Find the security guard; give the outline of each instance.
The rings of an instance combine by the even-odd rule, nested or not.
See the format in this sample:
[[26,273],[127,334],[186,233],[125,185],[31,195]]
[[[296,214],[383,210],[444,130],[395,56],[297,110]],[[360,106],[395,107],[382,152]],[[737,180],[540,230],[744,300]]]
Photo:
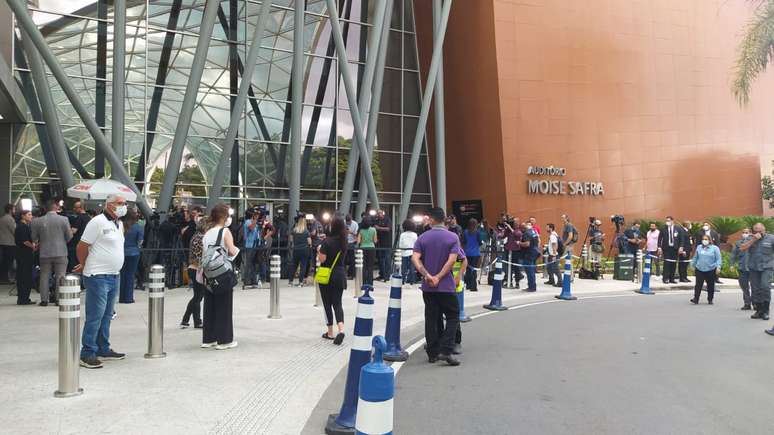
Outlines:
[[[688,279],[688,265],[692,256],[691,253],[701,245],[702,234],[697,233],[698,243],[696,243],[695,239],[691,232],[692,226],[691,221],[685,221],[679,230],[681,234],[681,245],[683,249],[682,253],[678,257],[678,264],[677,266],[679,282],[684,283],[690,282]],[[711,239],[716,246],[720,246],[714,242],[714,239]]]
[[675,226],[672,216],[666,216],[666,227],[659,233],[659,243],[658,254],[664,259],[663,276],[663,282],[666,284],[671,283],[676,284],[675,276],[676,266],[679,257],[685,252],[681,238],[682,232]]
[[748,241],[751,236],[750,229],[745,227],[742,231],[742,238],[736,242],[730,257],[730,264],[735,265],[739,275],[738,282],[742,291],[744,304],[741,310],[751,310],[750,289],[748,262],[749,251],[742,251],[741,247],[744,242]]
[[769,320],[769,309],[771,298],[771,281],[774,274],[774,235],[767,234],[765,227],[762,223],[756,223],[753,227],[753,236],[749,239],[741,244],[740,251],[749,251],[748,264],[751,293],[751,299],[755,313],[750,317],[756,319]]

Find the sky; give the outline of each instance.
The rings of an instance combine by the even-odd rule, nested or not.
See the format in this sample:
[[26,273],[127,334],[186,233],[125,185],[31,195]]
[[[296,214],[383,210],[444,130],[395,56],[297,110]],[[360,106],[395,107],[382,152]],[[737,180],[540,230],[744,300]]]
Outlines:
[[[61,13],[71,13],[89,4],[94,3],[95,0],[38,0],[39,9],[49,11]],[[60,17],[55,15],[36,12],[34,12],[33,17],[36,23],[40,24],[55,20]]]

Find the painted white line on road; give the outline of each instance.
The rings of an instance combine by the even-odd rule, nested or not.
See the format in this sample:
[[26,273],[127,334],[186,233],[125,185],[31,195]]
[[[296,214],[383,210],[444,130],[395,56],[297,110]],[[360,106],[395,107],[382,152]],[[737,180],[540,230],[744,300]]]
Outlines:
[[[554,299],[550,300],[540,301],[512,306],[508,308],[508,311],[520,309],[528,307],[552,303],[568,302],[561,300]],[[640,295],[636,294],[597,295],[595,296],[584,296],[578,297],[578,300],[614,298],[627,297],[636,297]],[[414,343],[406,349],[409,355],[413,354],[418,349],[426,343],[426,339],[423,337]],[[498,311],[486,311],[470,316],[471,320],[498,313]],[[399,371],[406,362],[394,362],[391,366],[394,371],[394,376],[397,377]],[[659,293],[666,295],[685,293],[682,291],[677,292],[665,292]]]

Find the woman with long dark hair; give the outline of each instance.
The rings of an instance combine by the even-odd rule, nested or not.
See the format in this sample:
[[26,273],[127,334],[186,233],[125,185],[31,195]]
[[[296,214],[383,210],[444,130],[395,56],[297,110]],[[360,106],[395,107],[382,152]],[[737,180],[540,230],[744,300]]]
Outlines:
[[359,247],[363,252],[364,267],[363,274],[363,284],[373,285],[373,274],[375,262],[376,246],[378,239],[376,229],[372,227],[373,223],[371,217],[365,216],[360,225],[357,240]]
[[181,322],[181,328],[186,328],[190,326],[189,321],[191,316],[193,316],[194,324],[194,328],[201,329],[203,326],[201,318],[201,304],[206,288],[204,284],[204,279],[200,272],[200,266],[203,252],[202,239],[208,228],[209,218],[202,218],[196,225],[194,234],[190,237],[189,264],[187,269],[189,280],[192,283],[193,295],[189,301]]
[[[346,285],[346,277],[345,258],[348,245],[347,240],[347,227],[342,217],[337,215],[332,219],[330,234],[322,243],[318,250],[318,260],[321,266],[331,268],[331,274],[328,284],[319,284],[320,291],[327,322],[327,332],[323,333],[323,338],[333,340],[334,344],[340,345],[344,338],[344,317],[342,305],[342,295]],[[334,313],[339,333],[333,337],[333,321]]]
[[139,264],[140,256],[140,251],[143,241],[144,231],[143,226],[138,223],[139,217],[137,212],[132,209],[128,209],[126,215],[122,218],[123,222],[124,236],[124,263],[120,273],[120,280],[119,303],[134,303],[134,287],[135,275]]

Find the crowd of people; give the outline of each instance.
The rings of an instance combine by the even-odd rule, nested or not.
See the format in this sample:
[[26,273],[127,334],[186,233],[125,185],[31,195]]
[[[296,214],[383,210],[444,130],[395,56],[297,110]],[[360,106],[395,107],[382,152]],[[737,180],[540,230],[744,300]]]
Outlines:
[[[125,356],[111,349],[109,340],[110,322],[115,316],[115,303],[133,303],[135,287],[142,288],[144,275],[151,264],[165,264],[168,288],[188,284],[193,291],[179,326],[202,329],[202,348],[231,349],[238,345],[233,332],[233,290],[240,280],[244,289],[268,282],[270,255],[279,254],[282,259],[281,275],[292,285],[311,285],[312,280],[318,281],[328,329],[321,336],[340,345],[344,338],[343,292],[355,273],[355,250],[363,251],[363,284],[373,284],[374,280],[388,281],[392,274],[400,271],[404,284],[421,284],[426,310],[427,353],[431,361],[441,360],[457,366],[461,340],[454,292],[478,290],[479,271],[490,271],[494,258],[500,258],[508,267],[508,277],[518,289],[526,277],[526,292],[537,291],[537,269],[544,265],[545,285],[561,287],[565,276],[560,272],[563,258],[580,254],[577,244],[589,247],[584,266],[598,271],[604,260],[605,236],[600,219],[591,218],[584,237],[567,215],[561,215],[562,229],[550,222],[541,227],[535,217],[521,219],[502,212],[494,228],[486,220],[468,219],[462,228],[454,215],[446,216],[442,209],[434,208],[425,215],[402,221],[399,235],[393,239],[393,223],[383,210],[361,214],[359,221],[348,215],[324,213],[321,217],[297,212],[291,226],[283,215],[274,220],[264,207],[248,207],[239,220],[233,218],[234,211],[226,204],[215,205],[207,217],[199,206],[177,208],[163,219],[155,215],[145,220],[119,195],[108,197],[101,212],[87,211],[82,202],[76,200],[66,212],[62,200],[49,200],[37,214],[8,204],[0,221],[0,282],[7,283],[14,263],[18,305],[34,305],[30,291],[36,286],[41,298],[37,305],[57,304],[55,283],[67,273],[82,273],[86,297],[81,365],[91,368],[102,367],[102,360],[120,359]],[[678,222],[668,215],[662,228],[652,222],[644,233],[638,221],[624,229],[622,217],[613,216],[617,235],[609,249],[625,255],[642,251],[652,259],[654,276],[661,276],[665,284],[688,282],[689,265],[695,273],[693,304],[697,304],[706,285],[708,303],[712,304],[723,261],[719,247],[722,239],[707,221],[694,230],[691,221]],[[744,310],[755,310],[752,319],[769,319],[770,284],[774,267],[774,235],[767,234],[762,223],[745,229],[731,251],[730,262],[738,270]],[[392,264],[395,252],[401,259],[399,270]],[[229,273],[210,276],[216,267]]]

